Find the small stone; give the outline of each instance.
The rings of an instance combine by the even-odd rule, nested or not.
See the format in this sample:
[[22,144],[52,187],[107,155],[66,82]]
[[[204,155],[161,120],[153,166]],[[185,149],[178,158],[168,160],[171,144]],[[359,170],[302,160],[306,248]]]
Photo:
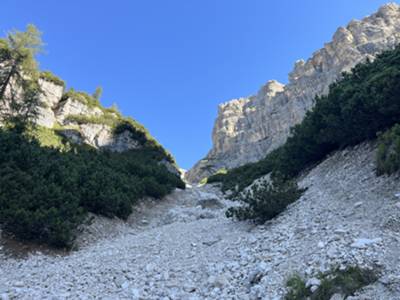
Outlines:
[[306,283],[306,287],[308,288],[313,286],[317,286],[318,287],[321,283],[321,281],[317,278],[313,277],[313,278],[308,279]]
[[398,202],[394,205],[399,209],[400,209],[400,202]]
[[183,288],[186,292],[191,293],[195,292],[196,290],[196,286],[191,284],[186,284]]
[[125,290],[126,289],[130,286],[130,283],[128,281],[124,281],[126,282],[122,283],[121,288]]
[[150,263],[151,264],[147,264],[146,267],[146,271],[150,273],[151,272],[155,270],[156,266],[154,264]]
[[248,241],[250,244],[255,244],[257,242],[257,238],[255,236],[251,236]]
[[21,281],[17,281],[14,283],[14,287],[24,287],[24,283]]
[[136,288],[132,288],[130,291],[132,298],[132,299],[136,300],[140,298],[140,290]]
[[343,300],[346,298],[341,294],[337,293],[333,295],[329,300]]
[[203,244],[207,246],[211,246],[219,242],[221,240],[219,239],[210,239],[212,240],[204,241]]
[[317,290],[319,286],[314,285],[310,287],[310,291],[313,293]]
[[323,248],[325,246],[324,242],[320,241],[320,243],[319,241],[317,245],[319,248]]
[[362,206],[363,202],[362,201],[358,201],[360,202],[356,202],[354,205],[354,208],[358,208],[358,207]]
[[356,239],[351,245],[352,248],[356,248],[361,249],[367,248],[369,245],[373,245],[373,244],[381,242],[383,240],[380,238],[373,239],[359,238],[361,239]]
[[210,276],[208,280],[209,285],[212,287],[216,288],[220,288],[229,284],[229,283],[225,275],[223,274],[222,274],[218,276]]
[[9,300],[10,299],[7,293],[4,293],[0,295],[0,300]]
[[202,199],[198,201],[198,205],[202,207],[202,209],[220,209],[224,207],[223,203],[218,199],[216,198],[210,198],[208,199]]
[[347,233],[347,230],[346,230],[342,228],[339,228],[334,231],[336,234],[342,234]]

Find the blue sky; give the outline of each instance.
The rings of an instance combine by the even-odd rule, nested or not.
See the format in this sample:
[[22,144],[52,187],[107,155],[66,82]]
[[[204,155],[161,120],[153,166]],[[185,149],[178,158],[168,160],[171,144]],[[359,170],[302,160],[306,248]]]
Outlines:
[[46,43],[46,54],[39,57],[41,68],[50,70],[64,79],[70,87],[92,93],[99,84],[104,90],[102,101],[107,107],[115,102],[123,113],[132,117],[144,124],[157,139],[172,153],[183,168],[188,168],[205,155],[211,146],[211,131],[217,112],[217,105],[230,99],[255,93],[262,84],[271,78],[287,83],[287,75],[296,60],[308,57],[330,39],[338,26],[347,24],[353,18],[360,18],[372,13],[387,1],[371,0],[337,0],[333,1],[293,0],[268,1],[264,0],[156,0],[113,0],[70,0],[66,1],[42,0],[2,0],[0,15],[0,30],[3,36],[10,29],[24,29],[26,24],[33,23],[44,33],[43,37]]

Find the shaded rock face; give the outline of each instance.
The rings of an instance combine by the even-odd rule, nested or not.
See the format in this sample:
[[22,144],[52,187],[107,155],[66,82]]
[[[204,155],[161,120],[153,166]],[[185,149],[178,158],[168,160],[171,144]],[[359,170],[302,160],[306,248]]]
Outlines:
[[306,112],[312,108],[315,96],[328,93],[329,85],[339,78],[342,72],[348,71],[357,64],[364,61],[368,58],[373,59],[376,55],[384,50],[391,49],[400,43],[400,5],[392,3],[381,7],[378,12],[361,20],[353,20],[345,27],[340,27],[335,33],[331,42],[325,44],[323,48],[317,51],[306,61],[300,60],[296,62],[293,70],[289,75],[289,82],[285,86],[275,81],[270,81],[265,84],[256,95],[250,97],[235,99],[220,105],[212,136],[213,146],[205,158],[201,160],[190,170],[186,174],[187,181],[197,182],[222,168],[231,168],[262,159],[265,155],[285,142],[291,127],[302,121]]

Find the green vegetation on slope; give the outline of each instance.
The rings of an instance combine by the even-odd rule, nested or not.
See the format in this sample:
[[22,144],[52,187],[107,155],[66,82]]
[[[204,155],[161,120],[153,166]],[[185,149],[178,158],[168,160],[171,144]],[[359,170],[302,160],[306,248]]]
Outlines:
[[[59,125],[52,129],[40,127],[34,124],[41,93],[39,78],[58,84],[64,83],[49,72],[39,72],[35,57],[41,45],[40,33],[34,26],[29,25],[26,32],[11,32],[6,39],[0,39],[0,108],[9,106],[10,110],[1,110],[0,147],[0,227],[5,233],[22,240],[30,240],[58,247],[71,247],[77,228],[83,221],[88,212],[125,219],[131,214],[133,205],[146,196],[161,198],[177,187],[184,188],[184,184],[178,176],[169,172],[163,161],[173,162],[173,158],[154,140],[143,126],[129,118],[123,118],[115,106],[108,109],[102,107],[99,101],[101,93],[99,88],[93,97],[83,92],[68,91],[63,97],[62,101],[72,98],[83,103],[91,108],[98,108],[105,114],[101,117],[69,116],[74,122],[106,124],[113,128],[116,135],[128,130],[142,145],[140,149],[117,153],[96,150],[86,145],[75,145],[57,134],[58,130],[67,129]],[[10,85],[11,80],[15,80],[17,85]],[[11,88],[11,94],[5,91]]]
[[126,219],[132,211],[132,205],[145,196],[160,198],[172,191],[176,187],[184,188],[184,183],[175,175],[171,173],[157,160],[159,153],[148,149],[135,150],[122,153],[115,153],[103,152],[80,146],[72,146],[69,150],[63,151],[50,147],[44,147],[35,139],[11,129],[0,131],[0,222],[2,229],[20,239],[36,241],[59,247],[67,247],[71,245],[76,227],[82,222],[86,212],[91,212],[109,217],[117,217]]
[[298,275],[291,276],[287,282],[288,292],[285,297],[286,300],[304,300],[308,299],[313,300],[329,300],[333,295],[337,293],[346,297],[354,295],[355,292],[377,280],[377,276],[373,270],[366,269],[362,269],[358,267],[349,267],[344,270],[334,269],[333,271],[318,275],[318,279],[322,282],[314,292],[311,292],[310,287],[306,287],[305,281]]
[[41,34],[34,25],[28,25],[25,32],[13,31],[7,34],[6,38],[0,40],[0,105],[1,107],[0,122],[18,124],[23,127],[26,122],[32,121],[37,117],[41,90],[38,82],[39,76],[38,65],[35,59],[36,54],[42,50],[42,45]]
[[244,220],[251,219],[259,223],[263,223],[275,217],[285,210],[287,206],[297,200],[301,196],[305,189],[299,189],[294,181],[280,181],[276,180],[271,183],[269,182],[265,182],[253,185],[252,188],[243,195],[240,195],[239,199],[245,204],[239,207],[232,207],[228,209],[226,213],[227,217],[234,217],[239,220]]
[[363,141],[376,138],[377,133],[393,126],[400,118],[400,45],[393,50],[383,52],[372,62],[368,61],[353,68],[351,73],[344,73],[341,80],[330,86],[328,95],[315,98],[315,107],[307,113],[303,121],[292,128],[291,133],[285,144],[269,154],[261,161],[230,170],[225,176],[220,174],[216,177],[210,177],[210,181],[220,180],[224,189],[241,190],[259,177],[272,172],[273,177],[288,179],[293,178],[306,168],[321,160],[333,151],[350,145],[354,145]]
[[41,79],[51,82],[57,85],[63,86],[64,87],[66,86],[65,81],[64,81],[52,73],[53,72],[47,71],[42,71],[39,76],[40,76]]
[[389,130],[383,134],[379,138],[379,142],[377,156],[377,171],[378,175],[385,174],[392,174],[400,170],[400,125],[396,124]]

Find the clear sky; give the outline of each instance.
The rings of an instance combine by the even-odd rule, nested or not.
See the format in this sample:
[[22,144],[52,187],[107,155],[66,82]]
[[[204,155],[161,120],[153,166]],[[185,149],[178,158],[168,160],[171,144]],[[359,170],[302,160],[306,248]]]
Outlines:
[[41,68],[50,70],[64,79],[69,87],[92,93],[99,84],[104,88],[102,103],[107,106],[115,102],[124,114],[131,116],[146,126],[150,131],[175,157],[181,167],[188,168],[205,155],[211,146],[211,131],[217,112],[217,105],[233,98],[250,95],[256,92],[262,84],[271,79],[287,83],[287,75],[296,60],[308,57],[330,39],[338,26],[347,24],[353,18],[360,18],[370,14],[387,1],[375,0],[278,0],[113,0],[2,0],[0,15],[0,30],[2,35],[12,28],[23,30],[28,23],[33,23],[43,32],[47,53],[39,57]]

